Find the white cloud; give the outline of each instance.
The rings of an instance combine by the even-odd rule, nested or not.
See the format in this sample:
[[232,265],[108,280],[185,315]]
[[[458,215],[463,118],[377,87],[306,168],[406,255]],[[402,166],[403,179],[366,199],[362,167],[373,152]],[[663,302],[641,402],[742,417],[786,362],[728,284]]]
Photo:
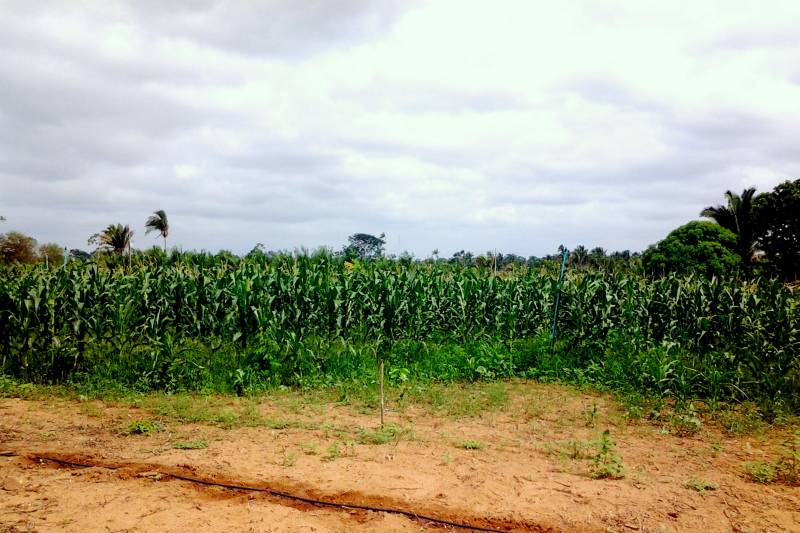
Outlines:
[[[622,1],[562,2],[436,0],[420,3],[349,0],[296,3],[285,0],[245,3],[205,0],[201,2],[3,2],[0,15],[0,208],[12,226],[45,240],[83,247],[87,236],[116,220],[139,228],[150,211],[163,207],[170,214],[172,243],[188,248],[248,250],[258,241],[270,248],[343,244],[350,232],[363,231],[389,234],[390,252],[408,249],[416,252],[499,249],[522,254],[550,254],[559,243],[642,249],[722,197],[723,191],[753,185],[763,190],[800,173],[796,144],[800,119],[800,45],[790,21],[800,20],[800,3],[740,1],[659,4]],[[150,245],[140,230],[135,245]]]

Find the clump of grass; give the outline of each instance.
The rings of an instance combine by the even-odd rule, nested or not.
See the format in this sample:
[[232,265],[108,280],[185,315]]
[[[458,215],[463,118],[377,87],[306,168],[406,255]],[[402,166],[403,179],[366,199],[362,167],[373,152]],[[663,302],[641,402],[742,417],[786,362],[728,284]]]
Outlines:
[[684,484],[685,488],[696,491],[696,492],[703,493],[707,490],[716,490],[719,488],[719,484],[717,483],[706,481],[698,478],[690,477]]
[[414,431],[390,424],[376,430],[371,430],[364,428],[357,429],[357,438],[359,443],[364,444],[380,445],[390,443],[396,443],[403,439],[413,440],[415,437]]
[[318,452],[318,446],[316,442],[307,442],[309,443],[304,443],[300,445],[301,448],[304,454],[309,455],[316,455]]
[[281,464],[282,467],[287,468],[293,467],[297,461],[297,454],[289,452],[291,453],[284,453]]
[[457,447],[467,450],[480,450],[485,448],[486,444],[481,441],[477,440],[463,440],[458,443]]
[[545,444],[545,451],[552,455],[573,460],[584,459],[591,457],[590,451],[594,443],[591,441],[570,439],[572,440],[554,442]]
[[186,441],[179,441],[174,443],[173,446],[174,449],[186,450],[190,450],[203,449],[208,447],[208,442],[203,439],[196,439],[198,440]]
[[619,479],[624,477],[625,473],[621,458],[615,450],[616,446],[610,435],[610,431],[606,428],[597,444],[597,449],[595,454],[592,459],[592,463],[590,467],[590,474],[593,479]]
[[783,443],[783,450],[780,458],[774,462],[760,461],[753,461],[744,463],[743,466],[745,472],[752,481],[764,484],[776,482],[792,486],[800,485],[800,431],[796,431],[793,436]]
[[697,414],[693,405],[691,403],[685,412],[673,415],[671,419],[675,434],[680,437],[686,437],[694,435],[702,429],[702,421]]
[[731,435],[738,436],[764,432],[765,424],[756,406],[752,404],[743,404],[734,408],[721,410],[714,414],[714,419],[724,428],[725,432]]
[[743,467],[750,480],[759,483],[766,484],[774,482],[776,478],[777,471],[775,467],[772,463],[765,461],[751,461],[743,464]]
[[150,420],[138,419],[129,422],[123,431],[124,434],[131,435],[150,435],[154,433],[162,431],[163,429],[162,425],[158,422]]
[[586,427],[594,428],[596,426],[598,415],[598,406],[595,400],[592,405],[592,407],[585,410],[583,414]]
[[341,457],[342,453],[341,447],[338,442],[333,442],[328,448],[327,453],[324,459],[328,461],[333,461]]

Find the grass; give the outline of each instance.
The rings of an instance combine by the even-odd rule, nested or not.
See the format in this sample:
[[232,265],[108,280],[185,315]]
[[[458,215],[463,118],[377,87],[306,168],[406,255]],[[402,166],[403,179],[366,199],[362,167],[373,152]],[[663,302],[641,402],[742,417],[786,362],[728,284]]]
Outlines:
[[163,426],[159,422],[145,419],[138,419],[130,422],[124,427],[123,433],[127,435],[150,435],[163,430]]
[[777,471],[776,467],[772,463],[765,461],[750,461],[743,463],[742,467],[749,478],[753,482],[764,484],[773,483],[776,479]]
[[341,445],[337,442],[334,442],[328,447],[327,452],[324,458],[327,461],[333,461],[341,457],[342,453]]
[[688,489],[693,490],[702,494],[706,491],[711,491],[719,489],[719,484],[717,483],[706,481],[695,477],[691,477],[684,483],[684,487]]
[[458,443],[457,447],[467,450],[480,450],[485,448],[486,444],[481,441],[477,440],[463,440]]
[[593,441],[586,440],[568,439],[570,440],[558,441],[544,444],[545,452],[563,459],[578,460],[587,459],[591,457],[590,451],[594,445]]
[[208,447],[208,442],[204,439],[196,439],[198,440],[186,441],[178,441],[173,444],[173,449],[188,450],[204,449]]
[[391,443],[398,443],[401,439],[412,440],[416,438],[413,430],[400,427],[395,425],[390,424],[375,430],[360,428],[356,429],[357,440],[360,444],[381,445]]

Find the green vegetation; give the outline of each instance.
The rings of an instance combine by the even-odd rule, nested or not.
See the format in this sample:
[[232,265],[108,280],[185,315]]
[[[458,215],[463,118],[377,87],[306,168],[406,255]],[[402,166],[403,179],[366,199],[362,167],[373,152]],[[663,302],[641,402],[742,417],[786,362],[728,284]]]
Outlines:
[[467,450],[480,450],[486,447],[486,444],[478,440],[468,439],[470,440],[464,440],[458,443],[457,447]]
[[615,450],[616,446],[610,435],[610,431],[607,428],[602,434],[597,443],[597,448],[590,467],[590,474],[592,478],[599,479],[618,479],[625,476],[625,471],[621,458]]
[[737,235],[717,224],[709,222],[693,221],[672,231],[666,238],[646,251],[643,256],[643,267],[647,273],[670,273],[686,274],[695,273],[705,277],[729,275],[741,266],[741,258],[737,252]]
[[701,493],[701,494],[708,490],[712,490],[711,491],[719,489],[719,483],[709,482],[698,478],[690,477],[684,484],[685,488]]
[[158,422],[150,420],[133,420],[126,425],[123,433],[130,435],[150,435],[154,433],[162,431],[163,429],[162,425]]
[[174,449],[186,450],[190,450],[203,449],[208,447],[208,442],[203,439],[196,439],[198,440],[186,441],[179,441],[174,443],[173,446]]
[[369,444],[378,445],[390,443],[396,443],[403,439],[412,440],[415,438],[413,430],[402,428],[398,426],[390,424],[375,430],[371,430],[363,428],[359,428],[356,433],[358,442],[362,444]]
[[[569,255],[570,269],[562,285],[558,280],[559,256],[525,259],[512,254],[456,252],[451,259],[414,260],[409,254],[393,259],[384,258],[385,235],[353,234],[341,251],[291,254],[267,253],[260,244],[243,258],[222,250],[219,254],[167,251],[168,219],[164,210],[155,211],[144,227],[164,238],[164,250],[156,247],[144,253],[131,250],[131,227],[114,223],[89,240],[99,247],[91,255],[73,249],[73,261],[62,268],[57,245],[38,247],[34,239],[12,231],[0,237],[0,394],[30,394],[25,384],[64,384],[91,398],[101,394],[149,391],[252,394],[281,387],[336,388],[344,400],[358,396],[364,409],[376,409],[376,361],[385,361],[388,390],[401,409],[406,400],[424,401],[447,416],[472,416],[508,405],[505,388],[490,386],[461,395],[453,392],[454,382],[501,380],[516,377],[565,382],[621,391],[630,418],[658,418],[661,409],[652,399],[674,401],[673,430],[688,436],[701,429],[700,419],[685,410],[696,399],[713,410],[722,403],[747,402],[769,421],[800,408],[800,298],[792,281],[800,275],[800,183],[797,179],[758,196],[753,189],[725,193],[726,203],[701,212],[716,223],[693,221],[677,229],[638,259],[637,254],[577,246]],[[213,413],[215,423],[281,426],[289,422],[264,420],[257,412],[238,414],[223,411]],[[550,332],[556,294],[560,298],[557,341],[551,346]],[[730,432],[749,431],[748,419],[730,415]],[[596,409],[585,412],[587,426],[596,426]],[[188,410],[182,414],[187,420],[213,416]]]
[[[790,287],[777,280],[752,281],[672,275],[650,280],[629,274],[589,270],[570,274],[563,284],[558,317],[560,336],[553,352],[548,345],[557,272],[548,266],[502,274],[444,263],[400,265],[387,261],[349,263],[325,253],[314,256],[252,257],[238,261],[181,257],[152,256],[152,263],[112,268],[91,262],[73,262],[64,271],[26,266],[0,268],[0,363],[3,373],[26,383],[70,383],[84,388],[216,392],[245,394],[279,386],[326,386],[349,382],[374,383],[376,355],[386,359],[388,382],[413,397],[416,383],[492,380],[521,376],[543,380],[558,380],[672,397],[683,403],[699,397],[711,402],[752,400],[768,413],[798,408],[800,388],[798,297]],[[500,405],[507,401],[502,388],[489,388],[473,399],[442,392],[439,404],[455,414],[479,412],[481,403]]]

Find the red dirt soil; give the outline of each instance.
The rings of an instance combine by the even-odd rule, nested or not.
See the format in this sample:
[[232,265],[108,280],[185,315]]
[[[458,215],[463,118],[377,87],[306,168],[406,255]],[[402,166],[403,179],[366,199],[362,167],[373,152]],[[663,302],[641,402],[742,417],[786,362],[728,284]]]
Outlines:
[[[419,405],[388,413],[386,420],[410,431],[388,444],[364,444],[356,428],[376,428],[376,418],[344,405],[287,403],[286,398],[263,398],[249,404],[261,420],[289,420],[289,427],[274,430],[259,424],[229,429],[207,424],[188,424],[161,417],[164,430],[147,435],[126,435],[122,430],[133,420],[160,420],[149,409],[65,400],[0,399],[0,454],[0,508],[0,531],[412,531],[454,528],[394,513],[319,506],[262,492],[237,490],[194,483],[175,476],[250,487],[343,504],[389,508],[489,529],[526,531],[800,531],[800,488],[757,484],[745,479],[742,462],[775,458],[786,434],[773,429],[757,436],[730,437],[708,424],[693,437],[675,437],[657,425],[626,423],[617,404],[605,397],[555,386],[517,384],[508,388],[509,401],[503,408],[461,418],[438,415]],[[596,480],[588,475],[589,458],[566,441],[595,439],[608,427],[627,472],[622,480]],[[719,485],[701,493],[683,486],[691,477]],[[176,450],[175,443],[198,439],[208,442],[206,449]],[[69,467],[46,458],[96,465],[86,468]],[[585,413],[593,404],[599,406],[589,428]],[[469,439],[484,447],[472,450],[460,447]],[[236,399],[229,400],[231,410],[241,407]]]

